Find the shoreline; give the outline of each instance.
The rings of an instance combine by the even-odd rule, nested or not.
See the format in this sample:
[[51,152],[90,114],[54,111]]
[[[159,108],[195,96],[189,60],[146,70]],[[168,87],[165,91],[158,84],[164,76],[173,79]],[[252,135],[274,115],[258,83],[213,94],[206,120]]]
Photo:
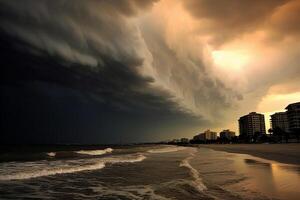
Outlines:
[[289,164],[300,165],[300,143],[294,143],[290,144],[202,144],[186,145],[188,146],[200,148],[202,147],[204,148],[208,148],[219,151],[223,151],[231,153],[247,154],[265,159],[272,160],[282,163]]

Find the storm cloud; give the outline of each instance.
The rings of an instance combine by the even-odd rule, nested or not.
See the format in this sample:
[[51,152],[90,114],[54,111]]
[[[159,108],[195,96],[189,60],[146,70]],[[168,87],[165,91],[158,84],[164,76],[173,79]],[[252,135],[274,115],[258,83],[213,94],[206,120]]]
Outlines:
[[208,38],[208,43],[222,49],[222,45],[232,42],[235,40],[251,36],[255,38],[255,34],[261,34],[264,38],[259,42],[271,42],[269,45],[280,42],[287,39],[299,40],[299,25],[300,17],[299,13],[300,7],[300,0],[266,0],[262,1],[256,0],[251,1],[245,0],[212,1],[208,0],[189,0],[182,3],[185,9],[196,21],[196,30],[198,35],[205,36]]
[[151,85],[154,81],[152,77],[143,75],[140,71],[149,62],[147,57],[149,53],[134,21],[134,17],[142,10],[151,7],[152,1],[124,1],[107,3],[107,1],[65,1],[61,2],[43,1],[28,1],[24,2],[10,1],[1,1],[1,47],[2,59],[1,100],[2,113],[1,128],[4,134],[4,142],[46,142],[98,143],[117,142],[148,141],[162,139],[177,133],[190,125],[197,126],[204,121],[177,103],[169,92]]
[[[229,72],[227,78],[234,78],[228,81],[236,84],[235,88],[243,95],[244,100],[239,102],[239,108],[231,113],[237,117],[240,113],[246,113],[250,110],[254,110],[268,113],[283,110],[286,104],[299,100],[299,88],[295,82],[299,82],[300,73],[299,60],[300,51],[299,47],[300,41],[299,28],[300,16],[299,12],[300,4],[300,0],[267,0],[263,1],[231,0],[227,1],[189,0],[182,3],[183,7],[193,17],[195,34],[204,40],[214,49],[213,54],[215,53],[215,60],[221,59],[217,65],[221,66],[219,73]],[[268,109],[261,105],[269,104]],[[280,91],[273,88],[281,88]],[[289,95],[294,97],[291,100]]]
[[24,1],[10,0],[0,0],[1,66],[1,130],[4,142],[49,143],[107,143],[163,140],[168,138],[190,136],[205,128],[236,127],[232,125],[240,115],[255,109],[266,95],[283,87],[298,92],[297,87],[293,87],[299,80],[299,30],[299,0],[267,0],[263,1],[231,0],[227,1],[195,0],[181,1],[119,0],[115,1],[77,0],[52,1],[48,0],[28,0]]

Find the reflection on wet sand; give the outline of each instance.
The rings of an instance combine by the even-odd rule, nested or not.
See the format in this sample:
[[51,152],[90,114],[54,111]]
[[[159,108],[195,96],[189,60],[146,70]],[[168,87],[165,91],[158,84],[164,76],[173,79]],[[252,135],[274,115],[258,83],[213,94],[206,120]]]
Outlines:
[[274,181],[276,188],[282,195],[285,194],[285,195],[290,197],[290,199],[299,199],[299,195],[298,197],[296,191],[298,191],[300,184],[300,170],[299,166],[284,165],[276,163],[273,163],[271,166],[272,173]]
[[247,182],[247,187],[252,190],[256,191],[260,191],[268,196],[273,198],[286,199],[298,199],[298,189],[300,185],[300,166],[294,165],[284,164],[247,155],[240,154],[237,158],[234,159],[236,164],[237,170],[246,173],[250,178]]
[[245,163],[251,165],[256,165],[268,167],[271,167],[271,164],[269,163],[259,161],[252,159],[244,159]]
[[[298,165],[285,164],[270,160],[268,160],[245,154],[231,153],[213,150],[205,148],[200,148],[198,155],[192,162],[192,165],[198,170],[202,177],[204,182],[207,186],[208,190],[206,192],[218,197],[219,192],[219,188],[223,189],[223,193],[220,197],[220,199],[265,199],[298,200],[300,195],[300,190],[298,189],[300,185],[300,166]],[[228,194],[225,195],[226,191],[230,191],[230,195]]]

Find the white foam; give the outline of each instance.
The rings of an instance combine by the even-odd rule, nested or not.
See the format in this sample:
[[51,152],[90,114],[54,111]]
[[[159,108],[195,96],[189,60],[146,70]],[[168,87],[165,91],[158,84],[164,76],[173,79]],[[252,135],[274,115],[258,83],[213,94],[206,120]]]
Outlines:
[[74,167],[52,168],[54,169],[42,169],[38,171],[24,172],[13,174],[0,176],[0,179],[1,181],[6,180],[4,181],[11,180],[18,180],[34,178],[45,176],[48,176],[60,174],[73,173],[87,170],[91,170],[100,169],[106,166],[105,165],[105,164],[101,162],[91,165]]
[[102,155],[108,153],[110,153],[114,150],[111,148],[107,148],[103,150],[82,150],[75,152],[79,154],[92,155]]
[[107,196],[112,197],[110,196],[115,196],[119,198],[121,197],[125,197],[126,199],[139,200],[149,199],[156,200],[169,200],[171,199],[157,194],[156,195],[155,191],[151,185],[139,185],[127,186],[123,186],[107,187],[99,185],[100,186],[95,187],[91,187],[91,189],[95,192],[99,193],[104,198]]
[[185,147],[181,147],[173,146],[171,147],[167,147],[155,149],[148,150],[147,152],[150,153],[163,153],[174,152],[186,149]]
[[146,160],[146,156],[145,156],[141,154],[138,154],[134,156],[129,155],[131,156],[120,157],[118,158],[109,158],[105,159],[106,162],[111,163],[129,163],[140,162],[144,160],[145,158]]
[[54,152],[49,152],[46,154],[50,157],[55,157],[56,155],[56,153]]
[[74,173],[83,171],[87,171],[96,170],[104,168],[107,163],[115,164],[116,163],[130,163],[139,162],[145,159],[146,157],[140,154],[131,154],[133,155],[118,156],[106,158],[105,159],[99,158],[91,159],[69,160],[47,161],[41,161],[22,163],[5,163],[0,166],[3,170],[0,170],[0,181],[17,180],[27,179],[60,174]]
[[194,179],[193,184],[197,189],[197,190],[201,192],[206,189],[207,189],[207,188],[202,181],[202,180],[198,171],[194,168],[192,166],[189,161],[194,158],[195,154],[193,153],[190,154],[192,155],[181,161],[183,162],[180,163],[180,167],[185,167],[189,169],[190,171],[190,173],[193,178]]

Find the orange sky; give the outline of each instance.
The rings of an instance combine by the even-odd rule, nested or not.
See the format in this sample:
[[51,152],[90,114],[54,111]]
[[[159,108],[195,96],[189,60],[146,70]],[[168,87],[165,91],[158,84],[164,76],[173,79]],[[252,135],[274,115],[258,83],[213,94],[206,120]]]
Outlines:
[[[174,52],[175,56],[179,63],[167,60],[172,58],[163,57],[165,63],[171,63],[165,67],[152,65],[151,74],[156,80],[154,84],[161,86],[171,91],[183,105],[199,115],[203,115],[210,120],[218,122],[214,129],[230,128],[237,131],[237,119],[241,116],[253,111],[261,112],[266,114],[267,127],[269,127],[269,120],[268,115],[276,111],[283,111],[286,105],[292,102],[300,101],[300,33],[300,0],[294,0],[286,1],[282,0],[248,1],[232,0],[224,2],[207,0],[174,1],[169,0],[165,0],[155,3],[152,9],[143,17],[139,20],[143,27],[149,27],[164,40],[168,49]],[[174,79],[171,71],[176,71],[185,78],[179,79]],[[216,95],[209,92],[219,85],[223,85]],[[201,93],[209,97],[202,99],[197,99],[197,94]],[[213,83],[204,84],[208,75]],[[217,98],[223,98],[221,104]],[[214,110],[223,108],[223,112]]]

